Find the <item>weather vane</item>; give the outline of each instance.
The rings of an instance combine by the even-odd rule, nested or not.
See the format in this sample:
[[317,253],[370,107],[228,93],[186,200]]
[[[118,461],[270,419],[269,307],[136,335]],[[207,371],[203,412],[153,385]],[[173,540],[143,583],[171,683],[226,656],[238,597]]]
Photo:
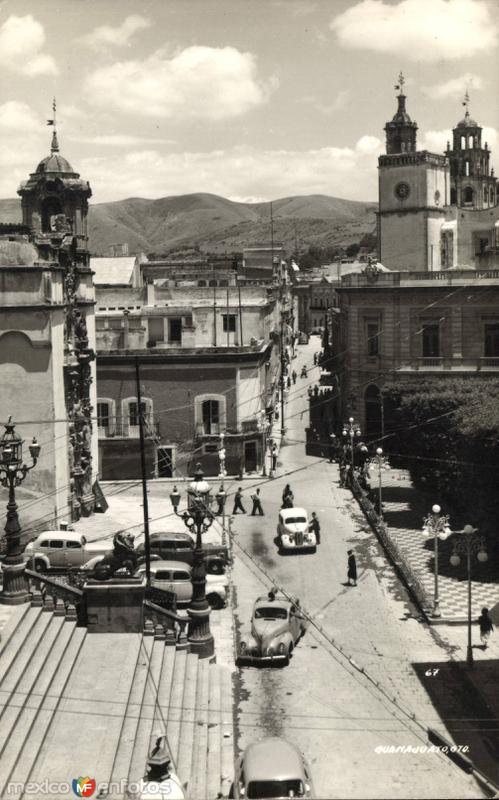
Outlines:
[[402,71],[399,73],[398,80],[398,84],[394,87],[402,96],[403,92],[405,81]]
[[462,105],[466,107],[466,114],[469,114],[469,108],[468,108],[470,100],[468,89],[466,89],[464,100],[462,103]]
[[58,143],[56,125],[56,99],[54,96],[52,106],[53,111],[53,115],[51,119],[47,119],[47,125],[53,126],[54,130],[53,131],[51,147],[51,152],[54,153],[59,151],[59,147]]

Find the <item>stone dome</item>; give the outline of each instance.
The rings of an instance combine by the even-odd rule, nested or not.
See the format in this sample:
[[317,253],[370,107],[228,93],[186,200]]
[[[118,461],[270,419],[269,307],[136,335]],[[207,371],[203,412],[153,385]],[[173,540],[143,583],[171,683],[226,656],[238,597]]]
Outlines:
[[456,128],[467,128],[472,127],[476,128],[480,127],[476,121],[470,117],[469,112],[466,112],[465,117],[457,124]]
[[48,173],[75,174],[73,169],[67,160],[58,153],[53,153],[42,160],[38,165],[34,174]]

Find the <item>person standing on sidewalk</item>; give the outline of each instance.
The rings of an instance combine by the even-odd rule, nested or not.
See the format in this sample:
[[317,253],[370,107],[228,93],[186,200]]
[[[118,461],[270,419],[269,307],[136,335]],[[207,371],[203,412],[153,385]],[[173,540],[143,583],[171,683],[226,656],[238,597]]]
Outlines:
[[319,520],[316,514],[316,512],[312,512],[311,517],[308,528],[309,532],[314,532],[316,537],[317,544],[320,544],[320,525]]
[[486,649],[488,645],[488,640],[492,631],[494,628],[491,618],[490,619],[488,608],[484,607],[482,609],[480,617],[478,619],[478,623],[480,627],[480,636],[482,644],[484,649]]
[[[348,560],[347,585],[357,586],[357,569],[355,556],[352,549],[347,551],[348,556]],[[353,581],[353,583],[350,582]]]
[[239,509],[242,513],[246,513],[246,512],[242,504],[242,487],[239,487],[236,493],[234,498],[234,502],[233,515],[235,515]]
[[271,452],[271,457],[272,471],[275,472],[277,465],[278,452],[277,445],[273,444]]
[[264,514],[263,509],[261,503],[260,494],[260,490],[258,487],[255,492],[251,497],[253,504],[251,515],[255,516],[257,511],[262,517]]

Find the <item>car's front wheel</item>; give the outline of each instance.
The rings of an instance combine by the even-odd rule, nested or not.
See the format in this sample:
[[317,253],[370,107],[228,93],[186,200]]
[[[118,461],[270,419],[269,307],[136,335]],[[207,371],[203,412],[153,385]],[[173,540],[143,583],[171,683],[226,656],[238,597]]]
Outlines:
[[47,566],[45,562],[41,559],[35,559],[34,566],[34,571],[38,573],[45,573],[47,570]]

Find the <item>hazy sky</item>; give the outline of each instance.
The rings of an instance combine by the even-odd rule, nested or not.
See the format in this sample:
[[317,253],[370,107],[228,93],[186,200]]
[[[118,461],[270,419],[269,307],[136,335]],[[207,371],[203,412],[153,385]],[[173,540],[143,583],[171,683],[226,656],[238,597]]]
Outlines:
[[156,197],[202,191],[246,201],[316,193],[361,200],[377,200],[377,157],[384,147],[384,123],[393,116],[396,106],[394,86],[400,69],[406,77],[407,109],[419,125],[418,148],[441,152],[452,128],[463,115],[462,96],[469,86],[471,114],[482,126],[498,166],[499,0],[183,0],[0,0],[0,197],[14,197],[19,183],[49,151],[51,132],[45,121],[52,116],[52,98],[55,93],[61,152],[93,188],[93,202],[133,197]]

